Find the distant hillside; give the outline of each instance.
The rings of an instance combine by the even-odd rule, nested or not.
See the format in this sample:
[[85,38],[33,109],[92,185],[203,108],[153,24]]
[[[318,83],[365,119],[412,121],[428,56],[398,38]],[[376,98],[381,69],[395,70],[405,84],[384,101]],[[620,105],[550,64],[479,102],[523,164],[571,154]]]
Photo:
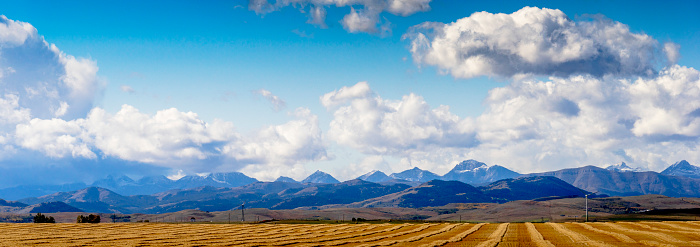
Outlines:
[[482,187],[478,187],[483,193],[492,198],[498,198],[502,201],[529,200],[539,198],[556,196],[557,197],[581,197],[587,194],[587,192],[571,185],[562,180],[555,177],[545,176],[539,176],[537,177],[524,177],[512,179],[504,179]]
[[62,202],[46,202],[48,203],[43,203],[29,206],[20,211],[19,213],[49,213],[70,212],[84,212],[77,208]]
[[399,192],[346,205],[332,206],[335,207],[358,207],[362,208],[371,207],[419,207],[442,206],[452,203],[478,203],[505,202],[517,200],[528,200],[545,197],[556,197],[583,196],[586,192],[571,185],[559,179],[552,177],[527,177],[529,178],[506,179],[495,182],[486,186],[476,187],[457,181],[450,181],[434,180]]
[[311,207],[329,204],[343,204],[350,203],[401,191],[409,187],[403,184],[385,185],[357,180],[353,180],[338,184],[267,182],[259,182],[244,186],[232,188],[219,188],[208,186],[182,190],[173,190],[149,195],[123,196],[106,189],[93,187],[77,191],[57,193],[36,198],[22,199],[24,203],[38,203],[60,201],[87,212],[112,213],[132,213],[136,212],[147,213],[158,213],[173,212],[188,209],[197,209],[205,211],[223,211],[233,209],[244,203],[249,207],[280,209],[290,209],[300,207]]
[[309,187],[299,190],[286,190],[276,194],[284,200],[269,208],[274,209],[292,209],[302,207],[310,207],[321,206],[331,204],[346,204],[393,193],[401,191],[410,187],[410,186],[402,184],[386,185],[358,180],[352,180],[337,184],[327,184]]
[[675,197],[700,197],[700,180],[684,177],[664,175],[654,172],[619,172],[586,165],[586,167],[566,169],[550,172],[528,174],[523,176],[551,176],[556,177],[572,185],[587,191],[596,192],[616,196],[629,196],[651,194],[658,194]]
[[20,202],[14,201],[8,201],[1,199],[0,200],[0,206],[15,207],[25,207],[29,205]]
[[37,197],[41,196],[55,193],[60,192],[65,192],[77,190],[82,189],[88,187],[85,183],[73,183],[75,184],[51,185],[24,185],[7,188],[0,189],[0,198],[11,200],[18,200],[24,198],[33,197]]
[[457,181],[452,181],[432,180],[432,181],[395,193],[354,203],[347,205],[349,207],[359,207],[363,208],[370,207],[407,207],[412,208],[434,206],[442,206],[451,203],[491,202],[492,200],[481,191],[473,186]]

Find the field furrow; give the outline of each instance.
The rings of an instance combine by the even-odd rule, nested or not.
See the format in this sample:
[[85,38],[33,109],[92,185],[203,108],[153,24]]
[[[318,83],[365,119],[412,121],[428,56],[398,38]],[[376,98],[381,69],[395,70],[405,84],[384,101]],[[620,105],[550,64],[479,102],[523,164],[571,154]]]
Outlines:
[[677,239],[669,235],[663,233],[648,231],[641,230],[638,228],[634,228],[626,227],[618,223],[602,223],[601,225],[608,227],[604,230],[620,233],[626,235],[640,243],[650,246],[683,246],[684,242]]
[[524,224],[527,230],[530,240],[532,244],[531,246],[544,247],[551,247],[555,246],[548,240],[545,240],[542,235],[536,228],[532,223],[528,222]]
[[445,244],[444,246],[475,246],[483,242],[488,240],[491,235],[499,226],[499,224],[480,224],[469,230],[471,231],[460,240],[458,241],[452,241]]
[[158,223],[138,224],[129,223],[105,224],[0,224],[0,246],[207,246],[375,246],[423,246],[427,247],[446,246],[512,247],[593,246],[700,246],[700,224],[693,222],[620,222],[618,223],[546,223],[458,224],[452,223],[402,224],[288,224],[167,224]]

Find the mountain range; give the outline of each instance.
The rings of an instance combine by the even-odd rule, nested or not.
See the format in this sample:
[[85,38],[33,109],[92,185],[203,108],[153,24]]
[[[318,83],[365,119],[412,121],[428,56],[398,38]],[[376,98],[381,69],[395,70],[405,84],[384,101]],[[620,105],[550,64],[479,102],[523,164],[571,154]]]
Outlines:
[[403,184],[386,185],[356,179],[340,183],[308,183],[260,182],[233,188],[205,186],[191,189],[175,190],[149,195],[140,195],[124,196],[104,188],[92,187],[70,192],[62,192],[34,198],[25,198],[16,203],[20,206],[56,202],[60,202],[86,212],[109,213],[165,213],[191,209],[206,211],[225,211],[237,208],[244,203],[247,208],[287,209],[319,209],[333,207],[413,207],[440,206],[457,202],[506,202],[514,200],[527,200],[545,197],[563,197],[582,196],[588,193],[553,177],[523,177],[514,179],[501,180],[486,186],[476,187],[457,181],[432,180],[415,187]]
[[621,172],[613,170],[604,169],[593,166],[585,166],[585,167],[566,169],[550,172],[528,174],[525,176],[552,176],[560,179],[574,186],[588,191],[615,196],[630,196],[650,194],[657,194],[674,197],[700,197],[700,179],[696,179],[682,176],[673,176],[649,171],[643,172]]
[[[584,190],[618,196],[652,194],[660,194],[668,196],[700,196],[700,167],[694,166],[683,160],[672,165],[660,173],[631,168],[624,163],[610,166],[604,169],[592,166],[573,168],[541,173],[520,174],[498,165],[489,166],[475,160],[466,160],[455,165],[453,169],[442,176],[416,167],[405,171],[388,175],[380,171],[372,171],[356,179],[388,186],[399,184],[412,187],[434,180],[457,181],[474,186],[481,186],[505,179],[536,176],[553,176]],[[89,185],[82,183],[40,186],[36,185],[0,189],[0,198],[11,200],[33,197],[39,197],[60,192],[75,191],[90,187],[103,188],[123,196],[150,195],[173,190],[183,190],[207,186],[215,188],[235,188],[260,182],[239,172],[215,173],[207,175],[198,175],[186,176],[174,181],[164,176],[152,176],[134,180],[127,176],[112,176],[96,181]],[[313,186],[313,184],[336,184],[341,182],[329,174],[317,171],[300,182],[288,177],[280,177],[275,182],[298,184],[303,187]]]

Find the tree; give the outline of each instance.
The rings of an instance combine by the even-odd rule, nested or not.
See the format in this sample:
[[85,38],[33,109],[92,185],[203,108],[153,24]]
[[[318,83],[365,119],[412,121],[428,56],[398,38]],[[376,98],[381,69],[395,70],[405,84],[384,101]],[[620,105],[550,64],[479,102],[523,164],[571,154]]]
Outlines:
[[99,215],[97,215],[91,214],[87,216],[79,215],[76,220],[76,223],[100,223],[101,220]]
[[55,223],[55,219],[51,216],[48,217],[40,213],[36,213],[38,214],[34,216],[33,221],[35,223]]

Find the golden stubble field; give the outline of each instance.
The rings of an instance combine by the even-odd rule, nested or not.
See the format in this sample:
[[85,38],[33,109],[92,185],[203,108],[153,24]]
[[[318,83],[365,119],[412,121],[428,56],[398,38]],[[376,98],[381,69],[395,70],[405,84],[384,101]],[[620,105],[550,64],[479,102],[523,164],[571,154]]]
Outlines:
[[700,222],[618,222],[614,223],[523,223],[470,224],[442,223],[408,224],[185,224],[131,223],[73,224],[69,223],[49,224],[0,224],[0,246],[700,246]]

